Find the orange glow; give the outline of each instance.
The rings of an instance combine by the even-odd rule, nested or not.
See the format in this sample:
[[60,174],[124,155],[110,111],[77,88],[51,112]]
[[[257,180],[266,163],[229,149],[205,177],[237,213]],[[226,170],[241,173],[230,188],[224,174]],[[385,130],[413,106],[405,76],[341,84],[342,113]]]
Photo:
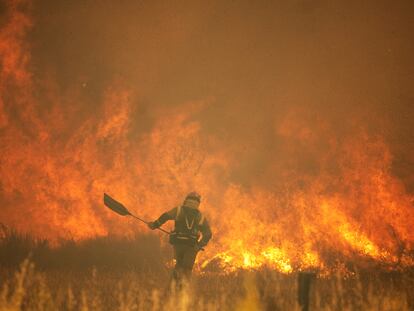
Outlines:
[[[30,70],[30,47],[26,41],[26,35],[32,25],[29,15],[22,13],[12,1],[7,10],[7,23],[0,31],[0,53],[1,61],[0,84],[0,167],[2,208],[0,212],[0,222],[17,229],[57,243],[59,239],[81,240],[110,234],[128,236],[144,231],[146,227],[116,215],[105,209],[101,201],[103,192],[111,194],[144,219],[153,219],[180,202],[186,193],[195,189],[203,195],[202,208],[213,227],[213,241],[198,258],[200,270],[207,269],[216,263],[226,272],[267,267],[286,273],[301,270],[315,269],[329,271],[348,261],[367,261],[400,268],[413,265],[412,254],[414,246],[414,199],[391,169],[393,157],[385,138],[368,133],[363,124],[345,135],[336,134],[333,123],[292,108],[284,117],[274,118],[273,140],[277,140],[280,156],[264,164],[263,180],[254,180],[247,186],[230,177],[237,167],[242,146],[236,146],[215,134],[207,132],[197,115],[209,105],[208,101],[193,102],[155,110],[152,123],[147,130],[137,133],[132,116],[140,109],[139,96],[120,79],[115,79],[106,89],[96,109],[86,116],[78,115],[79,107],[85,104],[77,90],[70,94],[60,94],[53,83],[36,80]],[[311,155],[301,165],[311,167],[307,176],[293,169],[303,154]],[[47,96],[38,95],[37,88],[46,89]]]

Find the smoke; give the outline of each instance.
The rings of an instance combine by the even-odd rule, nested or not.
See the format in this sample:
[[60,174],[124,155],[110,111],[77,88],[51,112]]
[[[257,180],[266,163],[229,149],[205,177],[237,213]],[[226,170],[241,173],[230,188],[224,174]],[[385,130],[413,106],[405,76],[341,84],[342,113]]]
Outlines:
[[203,205],[215,232],[215,246],[204,254],[206,265],[216,257],[234,267],[270,264],[281,270],[332,265],[332,253],[347,257],[361,256],[392,263],[406,259],[412,249],[413,183],[412,91],[410,78],[413,68],[410,4],[404,2],[367,4],[354,3],[330,4],[320,1],[298,1],[267,4],[210,2],[168,3],[99,2],[11,1],[1,7],[0,52],[0,162],[0,222],[26,232],[55,241],[60,238],[82,239],[107,234],[129,235],[144,229],[105,210],[101,202],[104,191],[116,197],[141,216],[150,219],[180,202],[187,192],[196,190],[203,194]]

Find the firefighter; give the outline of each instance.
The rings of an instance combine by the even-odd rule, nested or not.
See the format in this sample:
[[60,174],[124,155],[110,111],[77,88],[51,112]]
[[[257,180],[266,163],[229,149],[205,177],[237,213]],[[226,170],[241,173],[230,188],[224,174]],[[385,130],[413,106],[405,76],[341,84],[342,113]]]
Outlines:
[[174,250],[174,256],[176,261],[175,268],[173,272],[173,278],[177,281],[190,277],[192,270],[198,251],[202,250],[207,244],[211,238],[212,234],[207,220],[202,213],[198,210],[201,200],[201,196],[195,192],[191,192],[186,197],[182,205],[178,206],[163,214],[156,220],[148,224],[149,228],[153,230],[159,227],[169,220],[175,220],[174,230],[170,235],[170,242],[173,246]]

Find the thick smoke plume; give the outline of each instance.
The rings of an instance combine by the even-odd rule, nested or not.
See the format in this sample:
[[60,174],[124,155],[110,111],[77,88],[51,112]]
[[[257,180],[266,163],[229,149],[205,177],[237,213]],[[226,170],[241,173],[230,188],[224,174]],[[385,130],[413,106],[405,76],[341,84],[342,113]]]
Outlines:
[[220,3],[191,3],[177,7],[166,4],[98,3],[90,1],[68,3],[12,1],[1,6],[0,33],[0,223],[54,242],[68,238],[77,240],[112,234],[128,236],[146,229],[110,213],[102,205],[102,194],[107,191],[145,219],[153,219],[165,210],[179,204],[187,192],[197,190],[203,197],[202,207],[209,218],[214,232],[212,246],[202,255],[201,266],[206,269],[216,263],[229,270],[241,267],[259,267],[266,264],[285,272],[298,269],[338,267],[338,262],[351,259],[397,266],[412,266],[414,212],[412,191],[413,187],[412,90],[409,77],[414,67],[410,56],[414,49],[408,42],[410,12],[402,1],[391,8],[381,4],[374,8],[355,3],[340,5],[304,1],[259,6],[241,2],[236,6]]

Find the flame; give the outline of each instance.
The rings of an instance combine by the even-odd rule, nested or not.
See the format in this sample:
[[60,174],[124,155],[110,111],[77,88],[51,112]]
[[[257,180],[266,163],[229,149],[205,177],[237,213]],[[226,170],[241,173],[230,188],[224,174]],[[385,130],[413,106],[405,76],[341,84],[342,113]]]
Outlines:
[[[80,114],[86,104],[79,89],[67,95],[50,81],[38,81],[30,71],[31,62],[30,47],[26,37],[33,24],[26,1],[9,2],[6,14],[7,22],[0,31],[0,145],[0,196],[3,206],[0,212],[0,221],[19,230],[57,242],[61,238],[79,240],[112,234],[128,236],[147,229],[104,210],[101,201],[103,192],[110,193],[144,218],[151,219],[180,202],[186,193],[194,189],[203,194],[202,206],[213,228],[214,237],[211,243],[199,257],[199,266],[203,271],[216,264],[226,273],[240,269],[256,269],[266,266],[288,274],[296,270],[318,269],[326,271],[340,267],[347,261],[366,261],[404,267],[413,265],[412,255],[414,238],[413,225],[414,217],[413,196],[407,192],[402,181],[392,174],[393,156],[384,137],[370,134],[361,125],[344,136],[338,134],[333,123],[294,109],[276,122],[272,139],[279,141],[279,157],[267,163],[263,175],[246,186],[230,178],[237,165],[240,148],[213,134],[208,134],[196,116],[209,105],[209,101],[183,104],[172,108],[154,109],[151,125],[144,131],[136,131],[133,116],[140,112],[139,96],[121,80],[116,79],[107,87],[94,113]],[[48,95],[39,95],[39,88]]]

